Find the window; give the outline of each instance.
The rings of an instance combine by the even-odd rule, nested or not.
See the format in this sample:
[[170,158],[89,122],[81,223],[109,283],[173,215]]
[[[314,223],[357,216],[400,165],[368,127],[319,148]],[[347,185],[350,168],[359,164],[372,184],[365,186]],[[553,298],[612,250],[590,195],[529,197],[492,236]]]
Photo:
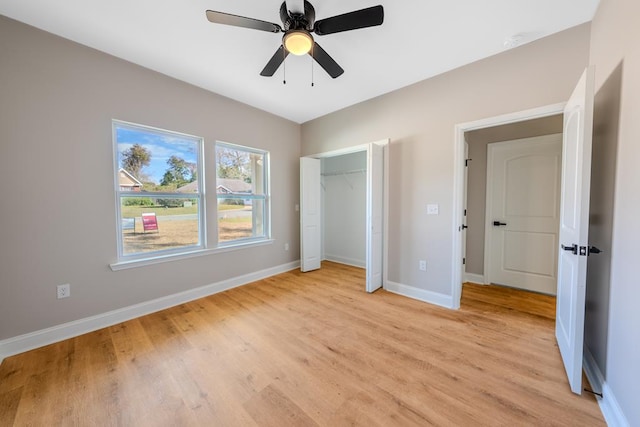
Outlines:
[[218,213],[218,244],[224,246],[246,241],[270,238],[269,218],[268,152],[226,143],[217,142],[216,147],[216,189]]
[[151,254],[169,254],[204,248],[202,183],[197,178],[201,176],[202,138],[122,122],[113,121],[117,207],[118,249],[119,259],[124,260],[147,257]]

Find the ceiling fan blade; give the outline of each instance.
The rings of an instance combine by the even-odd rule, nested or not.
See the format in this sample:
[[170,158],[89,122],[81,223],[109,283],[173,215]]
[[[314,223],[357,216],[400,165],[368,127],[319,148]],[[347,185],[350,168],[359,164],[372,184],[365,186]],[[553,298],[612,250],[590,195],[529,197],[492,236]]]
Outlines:
[[381,25],[384,19],[384,13],[383,6],[379,5],[344,14],[316,21],[314,28],[314,32],[319,35],[324,35],[374,26]]
[[276,33],[282,32],[282,28],[277,24],[251,18],[239,16],[231,14],[209,10],[207,10],[206,13],[207,18],[210,22],[215,23],[258,30]]
[[334,79],[338,77],[344,73],[344,71],[327,52],[318,45],[318,43],[314,43],[314,46],[311,52],[308,52],[324,70]]
[[286,57],[290,53],[283,48],[282,44],[277,50],[269,61],[264,68],[260,74],[262,76],[269,77],[273,76]]

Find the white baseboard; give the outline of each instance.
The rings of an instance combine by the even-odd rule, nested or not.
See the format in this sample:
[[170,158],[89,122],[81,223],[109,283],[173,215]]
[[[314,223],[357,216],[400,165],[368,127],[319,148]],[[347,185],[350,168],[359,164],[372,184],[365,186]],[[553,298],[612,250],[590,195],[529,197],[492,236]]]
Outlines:
[[613,392],[608,385],[589,349],[585,347],[583,358],[583,364],[585,373],[594,391],[602,393],[604,397],[595,396],[604,418],[608,426],[617,427],[629,427],[630,425],[621,409]]
[[386,281],[384,288],[385,290],[404,296],[440,306],[451,309],[453,308],[453,303],[452,296],[438,293],[402,284],[390,281]]
[[325,260],[343,264],[352,266],[356,267],[365,268],[366,266],[365,261],[356,259],[343,257],[335,255],[329,254],[325,254],[324,258]]
[[484,276],[479,274],[465,272],[463,276],[463,280],[464,282],[468,282],[476,284],[482,284],[482,285],[486,284],[485,281]]
[[298,268],[300,264],[299,260],[289,263],[250,273],[193,289],[100,314],[14,337],[0,341],[0,363],[7,357],[77,336],[168,308],[227,290]]

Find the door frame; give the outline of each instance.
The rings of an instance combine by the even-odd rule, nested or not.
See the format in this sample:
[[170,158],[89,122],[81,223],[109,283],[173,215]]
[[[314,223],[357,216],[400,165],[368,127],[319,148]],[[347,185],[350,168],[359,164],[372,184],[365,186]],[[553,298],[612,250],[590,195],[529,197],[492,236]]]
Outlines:
[[[465,172],[465,132],[475,130],[530,120],[554,115],[563,114],[566,103],[564,102],[521,111],[459,124],[454,126],[454,162],[453,166],[454,174],[453,215],[452,240],[452,260],[451,283],[452,309],[459,309],[462,289],[463,270],[464,266],[462,260],[462,225],[465,224],[463,212],[465,202],[464,198]],[[483,274],[486,284],[486,270]]]
[[[390,139],[384,139],[369,143],[361,144],[344,148],[303,156],[302,157],[321,159],[335,157],[360,152],[368,152],[369,146],[372,143],[383,147],[383,188],[382,219],[383,225],[382,248],[382,288],[387,289],[388,267],[388,218],[389,206],[388,202],[389,190],[389,151]],[[370,188],[370,174],[366,173],[367,187]],[[324,235],[323,233],[322,246],[322,254],[324,259]],[[324,225],[324,216],[320,222]],[[369,160],[367,157],[367,165]]]

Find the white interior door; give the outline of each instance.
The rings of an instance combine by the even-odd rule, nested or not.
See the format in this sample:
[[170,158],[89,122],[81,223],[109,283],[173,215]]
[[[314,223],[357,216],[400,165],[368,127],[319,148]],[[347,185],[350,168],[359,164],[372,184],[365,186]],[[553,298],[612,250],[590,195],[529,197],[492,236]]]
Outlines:
[[383,246],[382,235],[383,237],[383,192],[384,178],[383,174],[384,166],[383,147],[372,142],[367,149],[367,192],[366,197],[367,201],[366,230],[366,288],[367,292],[373,292],[382,286]]
[[554,295],[557,287],[557,258],[562,150],[562,134],[556,134],[490,144],[488,148],[487,181],[487,196],[486,257],[489,282]]
[[301,241],[300,245],[301,249],[301,271],[306,272],[320,268],[322,251],[321,244],[322,231],[321,226],[321,161],[318,159],[304,157],[300,159],[300,225]]
[[593,112],[594,70],[591,66],[582,75],[564,110],[564,125],[562,195],[559,239],[561,248],[559,256],[556,325],[556,337],[572,391],[581,395],[586,279],[587,256],[589,252],[588,239],[588,232]]

